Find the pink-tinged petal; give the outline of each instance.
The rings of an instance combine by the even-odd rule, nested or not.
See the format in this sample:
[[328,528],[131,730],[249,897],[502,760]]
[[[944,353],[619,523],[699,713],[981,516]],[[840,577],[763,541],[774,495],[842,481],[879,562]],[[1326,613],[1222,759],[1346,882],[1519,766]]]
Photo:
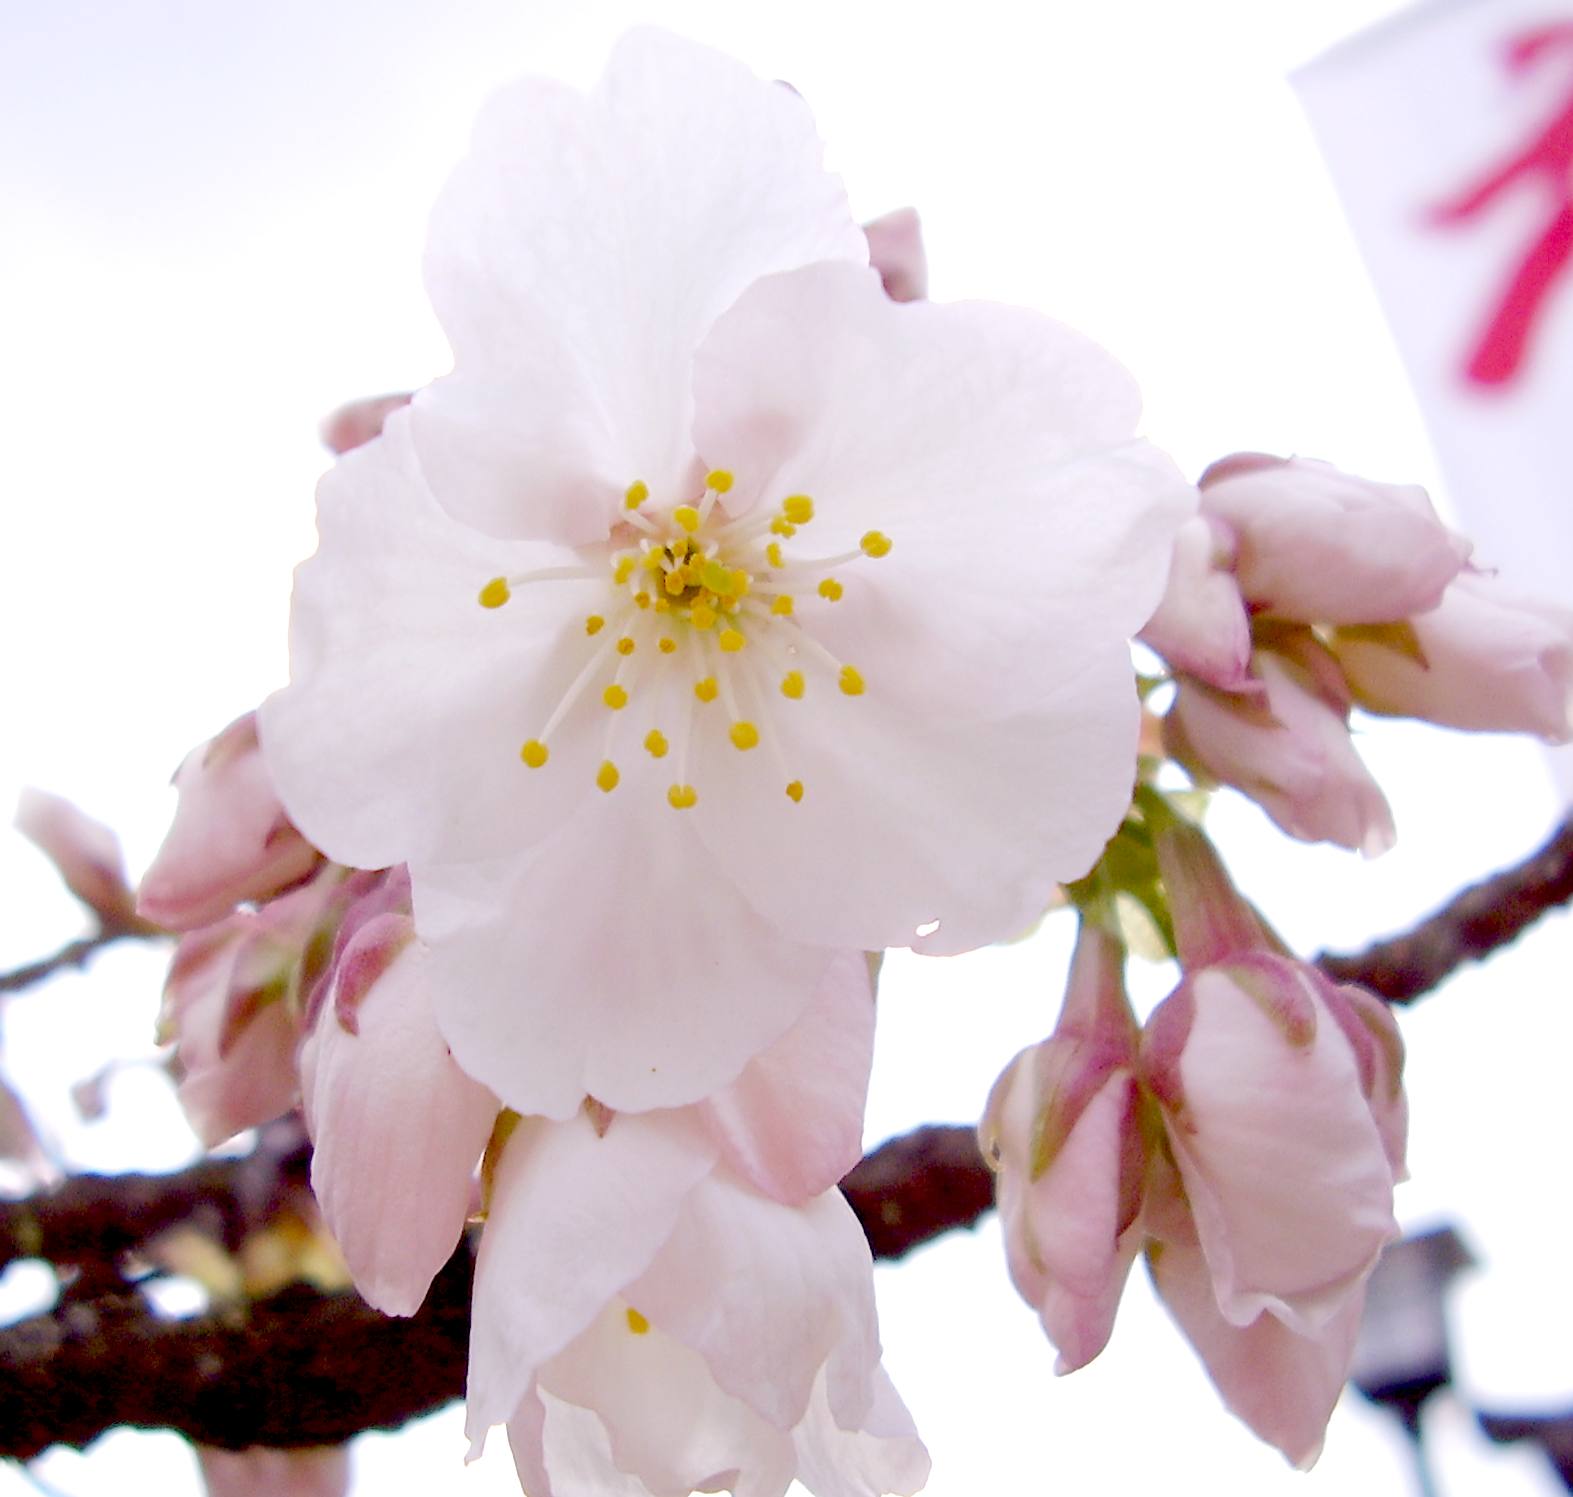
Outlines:
[[355,1033],[344,1029],[335,1003],[326,1004],[300,1053],[303,1102],[314,1145],[311,1183],[363,1298],[388,1315],[410,1315],[418,1309],[433,1278],[457,1245],[470,1210],[472,1178],[498,1112],[495,1098],[456,1066],[432,1018],[425,951],[409,939],[409,920],[389,914],[367,924],[340,959],[340,969],[353,969],[375,946],[392,944],[395,954],[355,1007]]
[[347,1446],[282,1449],[255,1447],[234,1451],[198,1444],[196,1449],[201,1475],[208,1497],[345,1497],[350,1487],[350,1454]]
[[1152,1243],[1147,1262],[1159,1295],[1199,1355],[1228,1408],[1261,1438],[1276,1447],[1298,1468],[1309,1469],[1320,1454],[1327,1425],[1349,1373],[1364,1300],[1363,1286],[1346,1298],[1335,1315],[1313,1336],[1299,1335],[1267,1312],[1242,1327],[1222,1317],[1213,1298],[1207,1262],[1193,1241]]
[[816,1388],[807,1416],[794,1432],[799,1480],[817,1497],[884,1497],[884,1493],[910,1497],[925,1485],[932,1465],[908,1411],[883,1368],[875,1370],[873,1402],[860,1427],[848,1428],[838,1424],[830,1409],[822,1381]]
[[[1341,1312],[1350,1294],[1360,1288],[1383,1247],[1398,1231],[1392,1212],[1393,1170],[1365,1094],[1356,1057],[1322,998],[1322,982],[1311,970],[1284,959],[1263,955],[1192,974],[1183,993],[1193,1010],[1179,1055],[1144,1055],[1146,1078],[1164,1106],[1170,1146],[1182,1179],[1221,1315],[1241,1327],[1268,1310],[1300,1334],[1314,1334]],[[1162,1033],[1162,1012],[1169,998],[1149,1022],[1149,1032]]]
[[608,1305],[582,1337],[555,1359],[541,1377],[546,1413],[546,1461],[557,1497],[599,1497],[602,1492],[635,1494],[725,1490],[761,1497],[783,1497],[795,1471],[791,1437],[718,1387],[702,1356],[654,1326],[634,1332],[628,1313],[639,1306],[618,1301]]
[[1406,1156],[1408,1129],[1407,1099],[1402,1082],[1405,1048],[1392,1007],[1366,990],[1354,985],[1336,985],[1324,984],[1321,994],[1333,1018],[1339,1024],[1355,1056],[1365,1097],[1380,1135],[1395,1183],[1408,1179]]
[[143,917],[168,929],[188,930],[220,920],[242,903],[267,899],[305,878],[322,857],[296,830],[285,813],[261,755],[254,713],[248,713],[191,753],[176,772],[174,782],[179,798],[172,826],[138,890],[138,911]]
[[794,941],[753,911],[719,873],[693,827],[693,811],[674,811],[651,778],[657,767],[648,759],[627,765],[624,782],[610,795],[599,794],[560,829],[508,861],[412,868],[417,929],[431,947],[437,1020],[461,1065],[517,1111],[566,1118],[587,1093],[620,1112],[694,1103],[735,1080],[747,1062],[782,1037],[809,1005],[835,953]]
[[1244,603],[1233,575],[1235,543],[1227,527],[1210,515],[1201,514],[1188,519],[1177,533],[1168,582],[1158,609],[1141,631],[1141,639],[1177,670],[1196,677],[1221,690],[1234,691],[1249,689],[1250,628]]
[[[534,1497],[559,1497],[546,1467],[545,1435],[547,1414],[544,1400],[537,1383],[533,1382],[506,1426],[507,1439],[522,1490]],[[607,1489],[611,1497],[619,1497],[616,1486],[608,1482]],[[645,1497],[635,1486],[631,1497]]]
[[873,1049],[875,1002],[867,957],[861,950],[837,954],[821,981],[810,1006],[790,1030],[747,1064],[738,1079],[698,1105],[729,1166],[767,1196],[788,1205],[800,1205],[835,1185],[861,1157],[862,1126]]
[[1451,584],[1438,607],[1408,620],[1398,630],[1342,630],[1332,645],[1358,703],[1369,711],[1411,717],[1469,730],[1534,732],[1553,744],[1573,738],[1573,612],[1552,602],[1524,597],[1500,586],[1495,576],[1466,573]]
[[517,587],[506,609],[480,607],[477,594],[492,577],[581,564],[577,555],[551,547],[489,541],[446,519],[431,498],[410,444],[407,417],[395,412],[382,438],[348,455],[324,476],[319,493],[319,551],[298,569],[291,622],[291,685],[265,702],[258,719],[267,767],[291,820],[331,858],[354,867],[377,868],[416,858],[488,856],[525,841],[574,810],[575,791],[531,775],[520,761],[520,746],[540,732],[579,664],[563,642],[585,626],[575,597],[587,589],[598,602],[605,588],[572,580]]
[[30,787],[21,791],[13,824],[51,860],[70,892],[107,927],[138,924],[118,837],[109,827],[90,817],[62,797]]
[[408,391],[352,401],[338,408],[322,421],[319,434],[324,445],[335,454],[341,455],[379,436],[389,415],[409,403],[413,396]]
[[1434,607],[1469,555],[1469,543],[1445,529],[1421,487],[1378,483],[1347,474],[1324,462],[1240,454],[1213,465],[1202,477],[1203,511],[1227,523],[1238,539],[1236,574],[1240,589],[1254,611],[1306,622],[1359,624],[1389,621]]
[[561,1124],[526,1118],[504,1146],[493,1181],[489,1216],[478,1255],[472,1313],[467,1430],[477,1448],[488,1427],[513,1416],[540,1368],[585,1330],[613,1297],[642,1273],[672,1234],[687,1196],[714,1166],[715,1148],[691,1113],[620,1116],[601,1134],[583,1112]]
[[919,216],[913,208],[902,208],[891,212],[865,224],[863,230],[868,243],[870,265],[879,273],[886,294],[897,302],[926,300],[928,288],[928,269]]
[[574,544],[604,535],[622,493],[636,478],[669,503],[697,476],[690,438],[692,356],[712,322],[759,276],[824,259],[866,262],[867,250],[836,178],[825,172],[810,113],[798,95],[705,48],[653,31],[634,31],[616,47],[600,85],[587,96],[535,79],[499,92],[480,118],[472,150],[433,211],[426,283],[455,351],[456,375],[417,400],[417,432],[439,498],[451,513],[493,534],[548,536]]
[[264,1005],[221,1054],[216,1033],[183,1038],[178,1054],[184,1074],[178,1088],[179,1100],[200,1140],[211,1148],[245,1129],[258,1126],[290,1110],[298,1099],[299,1085],[295,1061],[299,1030],[284,1003],[277,1001]]
[[1304,669],[1274,652],[1258,650],[1253,662],[1266,698],[1225,695],[1195,680],[1182,679],[1165,724],[1165,739],[1172,755],[1199,779],[1228,784],[1255,800],[1286,833],[1308,841],[1327,840],[1374,857],[1390,848],[1396,836],[1388,803],[1353,746],[1344,713],[1327,704]]
[[816,1377],[826,1368],[828,1397],[838,1418],[854,1426],[867,1410],[873,1371],[880,1359],[868,1242],[840,1191],[831,1190],[801,1208],[784,1207],[719,1173],[695,1188],[686,1199],[669,1241],[643,1276],[629,1287],[625,1296],[654,1326],[700,1354],[721,1391],[746,1403],[777,1429],[788,1430],[804,1417]]

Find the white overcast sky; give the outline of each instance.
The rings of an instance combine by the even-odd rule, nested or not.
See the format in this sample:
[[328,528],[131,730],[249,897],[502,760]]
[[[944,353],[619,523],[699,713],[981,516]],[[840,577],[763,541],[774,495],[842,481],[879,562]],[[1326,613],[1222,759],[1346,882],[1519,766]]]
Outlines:
[[[1306,453],[1382,478],[1441,483],[1378,310],[1285,75],[1333,42],[1399,8],[1385,0],[1056,0],[762,5],[548,0],[271,0],[17,0],[0,11],[0,421],[4,427],[5,542],[0,547],[0,801],[30,783],[61,791],[121,829],[136,869],[154,850],[171,807],[165,781],[184,752],[283,681],[289,568],[311,550],[317,419],[346,398],[424,383],[445,365],[418,276],[425,215],[482,99],[497,82],[529,70],[588,82],[621,29],[648,20],[725,48],[806,95],[862,216],[913,203],[924,214],[935,295],[1026,302],[1083,327],[1127,361],[1147,391],[1147,430],[1192,472],[1233,448]],[[1301,1478],[1230,1420],[1136,1273],[1110,1352],[1085,1373],[1058,1382],[1032,1315],[1008,1290],[996,1233],[988,1226],[879,1272],[888,1363],[935,1455],[934,1496],[1194,1488],[1218,1494],[1402,1492],[1402,1453],[1370,1410],[1342,1409],[1317,1472]],[[1457,1297],[1461,1373],[1472,1396],[1505,1405],[1573,1403],[1573,1305],[1563,1266],[1571,1221],[1561,1139],[1573,932],[1561,919],[1405,1017],[1416,1125],[1404,1221],[1459,1220],[1487,1265]],[[1354,945],[1431,907],[1464,881],[1535,846],[1559,813],[1536,750],[1524,744],[1375,726],[1362,739],[1395,804],[1401,843],[1379,863],[1284,842],[1250,806],[1220,798],[1215,829],[1242,880],[1302,950]],[[1069,932],[1057,928],[1034,941],[947,962],[891,961],[869,1126],[871,1142],[924,1120],[971,1120],[1002,1064],[1052,1025]],[[4,1050],[50,1127],[84,1168],[175,1167],[193,1148],[158,1080],[135,1070],[115,1084],[116,1120],[83,1126],[63,1097],[68,1080],[122,1052],[147,1054],[160,964],[150,952],[110,953],[96,971],[9,1006]],[[360,1442],[359,1493],[516,1491],[504,1449],[466,1472],[453,1413],[409,1434]],[[86,1458],[59,1452],[40,1469],[72,1495],[197,1490],[189,1456],[174,1438],[114,1435]],[[24,961],[74,933],[75,914],[29,849],[3,838],[0,964]],[[1444,1493],[1545,1494],[1556,1488],[1526,1451],[1484,1454],[1460,1412],[1441,1410],[1435,1431]],[[0,1468],[0,1494],[28,1488]]]

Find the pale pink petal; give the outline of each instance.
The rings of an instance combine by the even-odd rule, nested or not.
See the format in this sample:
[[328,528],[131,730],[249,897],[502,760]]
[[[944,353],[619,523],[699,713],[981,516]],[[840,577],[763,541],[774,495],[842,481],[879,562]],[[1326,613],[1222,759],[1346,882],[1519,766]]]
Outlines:
[[598,794],[562,827],[508,861],[412,868],[417,929],[431,947],[437,1021],[461,1065],[518,1111],[566,1118],[587,1093],[615,1109],[636,1111],[695,1102],[735,1080],[749,1059],[779,1039],[809,1005],[834,953],[797,943],[748,907],[711,862],[688,811],[673,811],[657,787],[638,777],[656,770],[647,759],[611,795]]
[[874,1400],[859,1429],[840,1426],[831,1412],[823,1381],[816,1385],[807,1416],[794,1432],[799,1480],[817,1497],[884,1497],[884,1493],[910,1497],[925,1485],[932,1465],[909,1414],[883,1367],[874,1370]]
[[477,1448],[488,1427],[514,1415],[540,1368],[582,1333],[610,1300],[643,1272],[671,1235],[687,1196],[712,1168],[716,1151],[691,1113],[619,1115],[603,1133],[582,1113],[563,1123],[522,1120],[504,1148],[492,1184],[490,1212],[478,1255],[472,1313],[467,1430]]
[[1226,526],[1205,513],[1187,520],[1178,532],[1167,586],[1159,607],[1139,636],[1175,669],[1197,677],[1222,690],[1239,690],[1249,687],[1250,628],[1243,599],[1233,576],[1234,540]]
[[267,767],[293,822],[335,861],[369,869],[418,858],[488,856],[529,839],[574,809],[577,791],[530,774],[520,762],[520,746],[540,731],[578,664],[562,646],[566,630],[584,631],[575,596],[590,587],[597,602],[605,586],[564,580],[519,587],[506,608],[482,608],[477,594],[492,577],[581,564],[577,555],[556,548],[486,540],[447,519],[433,503],[410,445],[407,416],[395,412],[382,438],[346,456],[323,478],[319,496],[320,550],[297,571],[291,626],[292,685],[263,704],[258,719]]
[[427,286],[455,349],[456,375],[417,400],[417,430],[439,499],[452,513],[494,534],[547,536],[573,543],[604,536],[615,502],[636,478],[669,503],[696,477],[690,435],[692,357],[709,326],[752,281],[771,272],[826,259],[867,260],[866,243],[849,213],[839,181],[822,170],[820,144],[803,100],[715,52],[661,33],[636,30],[615,48],[602,81],[589,96],[531,79],[498,93],[480,118],[472,151],[434,210],[427,260]]
[[[267,1002],[222,1050],[217,1022],[204,1033],[184,1031],[178,1053],[184,1074],[178,1088],[179,1100],[204,1146],[213,1147],[245,1129],[260,1125],[294,1108],[300,1091],[296,1066],[297,1026],[283,1001]],[[224,1017],[221,1010],[215,1017],[221,1023]]]
[[785,1208],[719,1173],[694,1188],[686,1200],[669,1241],[647,1271],[626,1292],[628,1300],[659,1329],[701,1354],[721,1391],[742,1400],[778,1429],[788,1429],[803,1419],[816,1377],[826,1367],[828,1395],[837,1417],[854,1426],[867,1410],[871,1376],[880,1356],[867,1240],[840,1191],[829,1191],[801,1208]]
[[1149,1019],[1148,1035],[1163,1037],[1169,1009],[1182,1004],[1188,1021],[1178,1052],[1162,1037],[1145,1060],[1152,1088],[1165,1103],[1169,1137],[1223,1318],[1244,1327],[1268,1310],[1301,1334],[1314,1334],[1340,1313],[1398,1229],[1392,1213],[1393,1172],[1365,1095],[1355,1057],[1340,1025],[1327,1013],[1315,974],[1284,959],[1264,956],[1199,971]]
[[873,1048],[875,1003],[867,956],[861,951],[838,953],[820,982],[811,1005],[785,1035],[750,1061],[736,1081],[704,1100],[699,1107],[729,1166],[765,1194],[787,1205],[799,1205],[835,1185],[860,1159],[864,1110]]
[[[544,1399],[537,1382],[532,1381],[520,1404],[506,1425],[507,1438],[522,1490],[532,1497],[560,1497],[546,1467],[545,1433],[547,1413]],[[609,1497],[622,1497],[615,1484],[609,1481],[604,1484]],[[629,1497],[645,1497],[636,1484],[629,1491]],[[574,1445],[583,1445],[585,1441],[577,1440]]]
[[1532,732],[1555,744],[1573,738],[1573,612],[1552,602],[1524,597],[1500,586],[1495,577],[1465,573],[1448,588],[1439,607],[1408,620],[1408,631],[1402,638],[1378,631],[1345,630],[1335,636],[1333,647],[1358,702],[1368,710],[1472,730]]
[[65,798],[30,787],[20,792],[14,826],[51,860],[70,892],[106,925],[137,923],[118,836],[106,825],[90,817]]
[[1371,623],[1391,620],[1434,607],[1469,555],[1469,543],[1449,532],[1437,517],[1423,488],[1378,483],[1351,475],[1323,462],[1242,454],[1213,465],[1202,477],[1203,511],[1227,523],[1238,538],[1236,573],[1241,591],[1254,611],[1310,623]]
[[862,229],[868,242],[870,264],[879,274],[886,294],[894,300],[902,302],[926,299],[928,286],[928,269],[919,216],[913,208],[902,208],[891,212],[865,224]]
[[207,1497],[343,1497],[350,1489],[350,1454],[347,1446],[278,1449],[255,1447],[234,1451],[199,1444],[195,1447]]
[[[499,1109],[495,1097],[457,1068],[432,1018],[425,951],[407,939],[355,1008],[355,1033],[343,1028],[335,1002],[325,1005],[300,1055],[303,1101],[314,1145],[311,1183],[363,1297],[386,1314],[412,1315],[461,1236],[470,1209],[472,1177]],[[378,942],[399,941],[398,927],[410,922],[389,914],[367,924],[340,959],[341,970]]]
[[1326,1427],[1348,1375],[1364,1301],[1363,1288],[1346,1299],[1335,1316],[1313,1336],[1300,1336],[1267,1312],[1242,1327],[1222,1317],[1214,1300],[1207,1265],[1195,1243],[1165,1242],[1150,1246],[1147,1260],[1158,1294],[1198,1353],[1229,1410],[1300,1469],[1310,1469],[1321,1452]]
[[1232,785],[1254,800],[1290,835],[1309,841],[1327,840],[1374,857],[1391,847],[1396,836],[1386,799],[1360,758],[1351,739],[1345,714],[1324,701],[1300,667],[1271,651],[1258,651],[1252,663],[1265,690],[1265,699],[1222,694],[1196,680],[1182,679],[1165,723],[1165,740],[1173,757],[1200,778]]
[[176,772],[174,782],[179,797],[172,825],[138,889],[138,911],[143,917],[168,929],[187,930],[221,919],[241,903],[269,898],[304,878],[320,860],[320,854],[291,826],[260,754],[254,713],[248,713],[191,753]]
[[352,401],[338,408],[323,420],[319,432],[323,444],[336,454],[341,455],[380,435],[389,414],[409,403],[412,397],[408,391]]

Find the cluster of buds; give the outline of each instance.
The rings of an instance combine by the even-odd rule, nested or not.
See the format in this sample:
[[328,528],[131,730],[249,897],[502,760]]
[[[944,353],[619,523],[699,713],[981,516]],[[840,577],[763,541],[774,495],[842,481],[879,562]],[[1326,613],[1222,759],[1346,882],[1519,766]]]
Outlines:
[[1400,1084],[1402,1045],[1387,1007],[1358,987],[1336,985],[1285,952],[1237,894],[1203,834],[1151,797],[1145,799],[1183,973],[1177,988],[1138,1026],[1123,985],[1124,947],[1096,906],[1085,911],[1062,1016],[1052,1037],[1018,1056],[996,1084],[980,1129],[984,1152],[995,1166],[1011,1276],[1059,1352],[1058,1371],[1071,1372],[1097,1356],[1109,1338],[1127,1272],[1143,1252],[1158,1293],[1197,1351],[1231,1410],[1300,1467],[1314,1462],[1352,1358],[1368,1277],[1385,1243],[1396,1235],[1392,1190],[1403,1174],[1406,1111]]
[[1386,798],[1360,759],[1348,731],[1351,707],[1466,729],[1530,732],[1557,744],[1573,737],[1573,611],[1517,596],[1470,562],[1470,545],[1441,524],[1422,488],[1373,483],[1315,461],[1239,453],[1213,464],[1200,478],[1201,510],[1180,535],[1165,600],[1141,637],[1173,667],[1177,689],[1162,726],[1166,748],[1201,784],[1227,783],[1255,799],[1284,831],[1307,841],[1327,840],[1374,856],[1392,845],[1395,831]]

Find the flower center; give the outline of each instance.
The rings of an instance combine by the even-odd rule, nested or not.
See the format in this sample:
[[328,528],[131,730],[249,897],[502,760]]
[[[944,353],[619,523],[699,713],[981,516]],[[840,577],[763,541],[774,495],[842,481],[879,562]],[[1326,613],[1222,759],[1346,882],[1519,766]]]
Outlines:
[[676,775],[665,796],[675,810],[694,806],[699,795],[687,777],[688,748],[710,705],[719,701],[732,747],[744,753],[764,743],[780,769],[788,798],[801,803],[805,785],[787,768],[769,713],[777,698],[799,703],[828,683],[849,698],[864,694],[861,672],[833,656],[797,619],[798,605],[829,606],[843,598],[843,586],[833,571],[851,562],[888,555],[892,543],[881,531],[866,532],[855,550],[828,557],[787,557],[786,547],[814,517],[814,500],[800,493],[732,521],[716,514],[716,502],[734,486],[729,471],[711,471],[699,502],[658,510],[642,481],[626,491],[623,521],[615,528],[603,560],[489,580],[477,595],[481,607],[500,610],[518,586],[555,581],[604,581],[605,603],[584,618],[587,658],[538,734],[522,744],[520,760],[533,771],[549,764],[551,740],[574,709],[595,690],[609,715],[595,783],[608,794],[621,782],[614,751],[627,708],[647,700],[657,704],[667,670],[675,668],[689,678],[679,722],[651,722],[641,741],[643,750],[657,760],[673,756]]

